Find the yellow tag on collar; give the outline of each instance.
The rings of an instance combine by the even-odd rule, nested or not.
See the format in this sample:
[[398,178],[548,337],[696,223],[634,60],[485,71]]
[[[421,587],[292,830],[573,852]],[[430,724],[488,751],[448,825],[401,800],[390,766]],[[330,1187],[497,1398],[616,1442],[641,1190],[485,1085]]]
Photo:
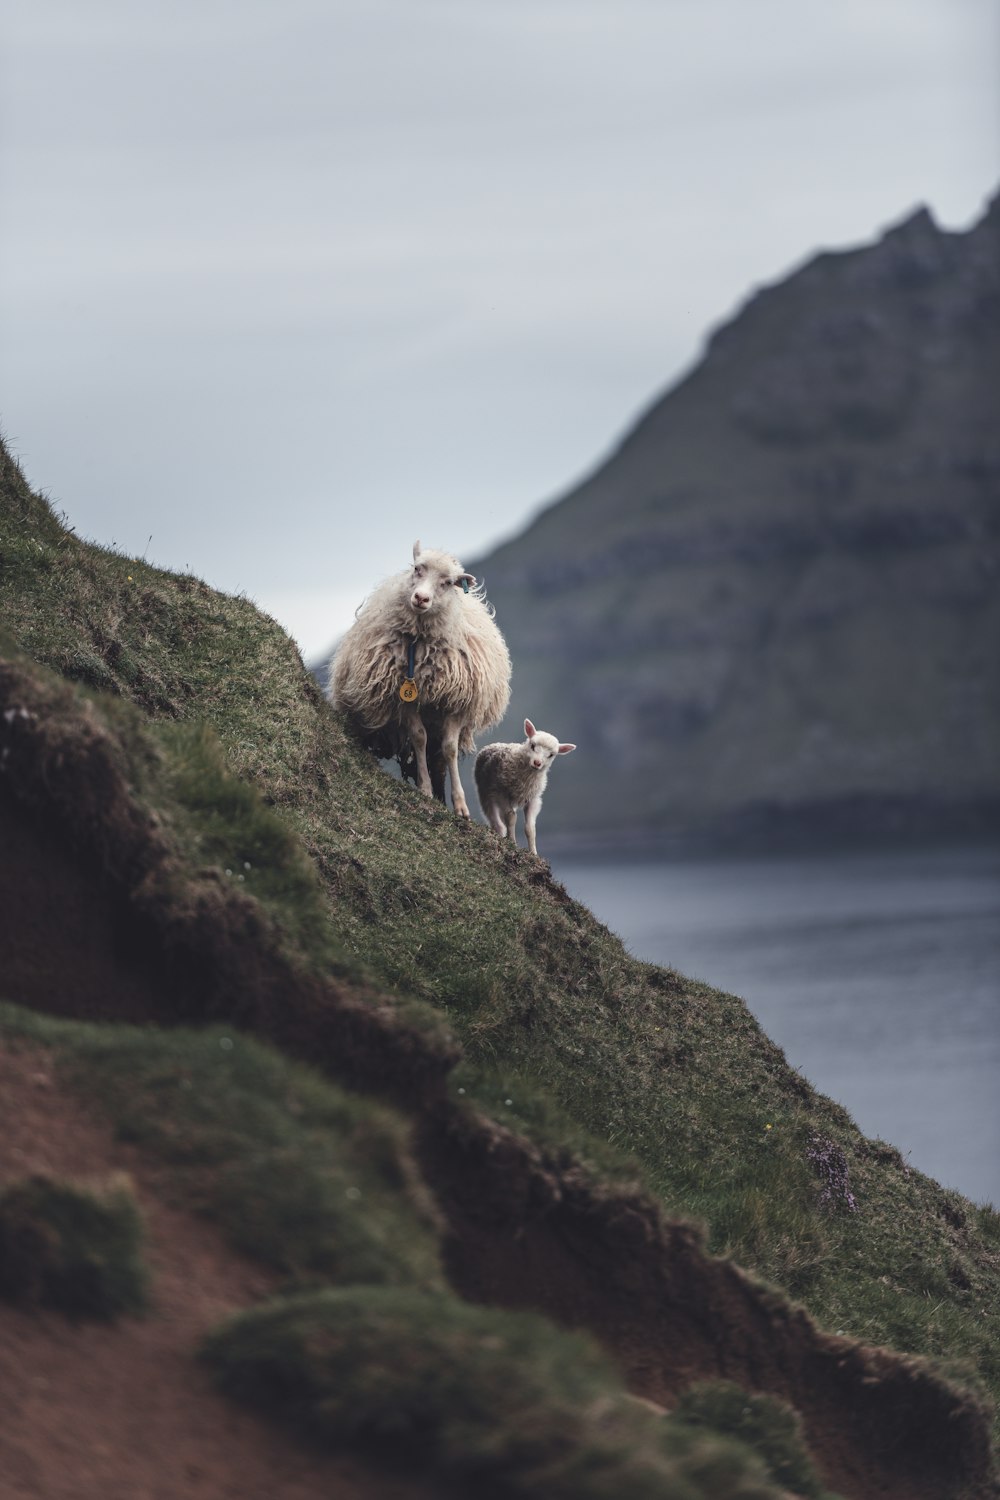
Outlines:
[[411,678],[406,678],[399,689],[399,695],[402,700],[407,703],[411,703],[417,700],[419,695],[415,681]]

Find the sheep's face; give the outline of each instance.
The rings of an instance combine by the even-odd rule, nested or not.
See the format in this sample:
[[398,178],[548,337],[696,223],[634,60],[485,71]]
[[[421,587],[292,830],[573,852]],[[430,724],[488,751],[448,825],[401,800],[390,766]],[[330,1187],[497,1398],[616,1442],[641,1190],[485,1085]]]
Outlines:
[[475,585],[475,578],[464,570],[460,562],[446,553],[422,549],[416,542],[410,580],[411,586],[409,605],[416,615],[425,615],[434,610],[449,607],[456,596],[456,591],[463,592],[463,585]]
[[523,751],[532,769],[537,771],[548,770],[556,756],[571,753],[576,747],[574,743],[561,744],[556,737],[546,732],[536,730],[531,721],[526,719],[524,724],[526,736]]

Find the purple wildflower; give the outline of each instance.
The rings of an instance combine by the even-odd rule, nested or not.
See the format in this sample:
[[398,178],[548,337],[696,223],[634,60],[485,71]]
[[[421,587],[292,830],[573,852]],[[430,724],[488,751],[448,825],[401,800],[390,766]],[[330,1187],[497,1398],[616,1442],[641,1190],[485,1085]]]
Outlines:
[[835,1142],[817,1135],[812,1137],[806,1155],[819,1176],[825,1181],[819,1201],[822,1206],[841,1206],[851,1213],[857,1211],[857,1201],[850,1189],[848,1164],[845,1150]]

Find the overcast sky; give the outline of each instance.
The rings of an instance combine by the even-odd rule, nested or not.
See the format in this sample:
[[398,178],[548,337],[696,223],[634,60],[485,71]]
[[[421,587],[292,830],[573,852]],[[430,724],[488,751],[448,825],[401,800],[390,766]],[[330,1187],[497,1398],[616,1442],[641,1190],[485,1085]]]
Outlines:
[[542,0],[0,0],[2,428],[27,473],[83,535],[251,597],[290,628],[309,657],[330,643],[374,581],[406,564],[414,536],[471,557],[506,535],[595,464],[646,406],[696,358],[707,328],[730,316],[756,284],[777,280],[818,249],[854,246],[926,203],[944,227],[967,228],[1000,183],[997,0]]

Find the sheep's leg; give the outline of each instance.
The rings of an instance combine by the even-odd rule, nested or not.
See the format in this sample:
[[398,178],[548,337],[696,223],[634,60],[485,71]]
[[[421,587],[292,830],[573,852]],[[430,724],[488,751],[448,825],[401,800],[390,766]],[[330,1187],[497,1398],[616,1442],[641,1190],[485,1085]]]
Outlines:
[[418,712],[411,708],[406,717],[406,730],[413,748],[416,767],[418,789],[427,796],[432,796],[432,785],[427,762],[427,732]]
[[499,806],[495,801],[488,806],[487,815],[491,826],[498,836],[505,839],[508,835],[507,825],[500,811]]
[[427,756],[433,796],[437,800],[445,804],[445,789],[446,767],[441,745],[433,736],[429,736]]
[[442,731],[442,751],[450,779],[453,809],[456,814],[465,818],[471,817],[460,778],[458,765],[461,724],[458,719],[445,719]]
[[516,846],[516,830],[517,808],[515,807],[507,813],[506,818],[505,834]]
[[541,806],[541,798],[527,802],[524,809],[525,817],[525,831],[530,852],[537,857],[536,836],[536,819]]

